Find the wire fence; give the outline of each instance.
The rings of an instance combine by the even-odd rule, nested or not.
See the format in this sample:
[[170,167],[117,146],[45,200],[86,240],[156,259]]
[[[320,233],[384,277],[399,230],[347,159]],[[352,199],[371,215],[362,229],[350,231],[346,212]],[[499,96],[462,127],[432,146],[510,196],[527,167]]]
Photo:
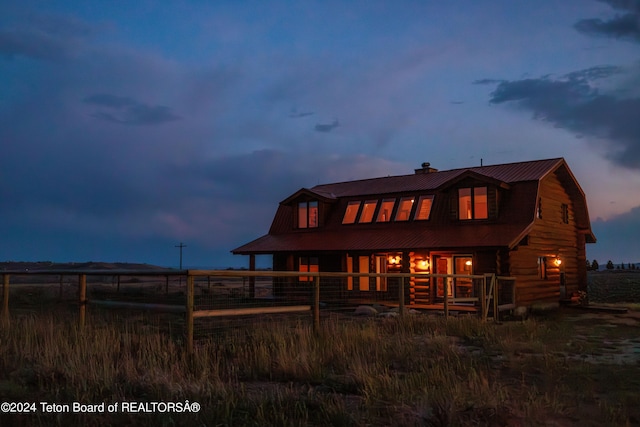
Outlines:
[[232,328],[249,328],[257,323],[309,321],[316,330],[325,318],[365,316],[399,317],[424,312],[436,312],[445,316],[463,314],[476,315],[484,319],[492,318],[497,320],[501,312],[515,308],[515,278],[490,275],[460,275],[417,273],[348,273],[211,270],[168,270],[151,272],[76,271],[56,272],[8,272],[3,275],[3,300],[1,317],[3,328],[10,325],[9,307],[15,310],[38,308],[38,304],[53,303],[76,308],[79,328],[85,328],[88,312],[109,312],[113,321],[149,321],[159,328],[182,334],[188,352],[192,351],[195,340]]

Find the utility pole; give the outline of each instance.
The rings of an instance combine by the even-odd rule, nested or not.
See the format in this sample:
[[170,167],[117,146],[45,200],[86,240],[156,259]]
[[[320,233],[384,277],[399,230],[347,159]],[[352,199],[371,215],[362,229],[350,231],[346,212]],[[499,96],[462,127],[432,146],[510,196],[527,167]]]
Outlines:
[[182,270],[182,265],[183,253],[182,249],[187,246],[180,242],[180,244],[175,246],[177,248],[179,248],[180,252],[179,252],[180,254],[179,269]]

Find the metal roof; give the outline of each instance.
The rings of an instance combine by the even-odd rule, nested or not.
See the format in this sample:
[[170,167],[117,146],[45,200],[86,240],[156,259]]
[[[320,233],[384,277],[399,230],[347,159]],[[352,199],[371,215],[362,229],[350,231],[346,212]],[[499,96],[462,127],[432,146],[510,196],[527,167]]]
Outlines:
[[393,176],[320,185],[314,186],[310,190],[316,193],[336,198],[415,191],[427,191],[434,190],[468,171],[507,183],[539,180],[565,161],[561,158],[505,164],[473,167],[427,173],[417,173],[409,175]]
[[[304,191],[320,195],[331,200],[331,209],[322,227],[304,230],[294,229],[294,209],[291,203],[281,203],[275,216],[268,234],[233,250],[235,254],[268,253],[295,251],[338,251],[373,250],[438,249],[472,247],[514,247],[524,236],[534,220],[539,181],[564,165],[578,193],[582,191],[568,169],[563,158],[552,159],[458,169],[440,172],[420,173],[319,185]],[[416,195],[422,192],[436,194],[430,221],[415,221],[342,225],[342,218],[349,199],[407,193]],[[469,222],[451,221],[449,203],[443,202],[445,186],[469,175],[476,179],[484,177],[492,181],[508,184],[508,196],[503,198],[498,218],[485,222]],[[591,230],[582,193],[583,217],[579,224]],[[292,196],[285,200],[292,202]]]

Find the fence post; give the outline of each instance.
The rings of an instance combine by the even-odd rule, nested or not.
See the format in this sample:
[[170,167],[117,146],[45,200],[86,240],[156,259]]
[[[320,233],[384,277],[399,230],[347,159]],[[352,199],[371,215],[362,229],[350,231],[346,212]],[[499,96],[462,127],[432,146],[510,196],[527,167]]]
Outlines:
[[488,279],[490,276],[489,274],[485,274],[482,282],[480,300],[481,298],[481,319],[486,322],[487,316],[487,283]]
[[320,328],[320,277],[321,276],[317,275],[314,282],[313,297],[313,328],[315,332],[318,332]]
[[194,328],[194,318],[193,314],[194,310],[194,277],[190,273],[187,277],[186,307],[186,339],[187,353],[192,354],[193,350]]
[[448,318],[449,314],[448,300],[449,300],[448,296],[449,290],[449,277],[445,277],[444,280],[444,313],[445,319]]
[[499,294],[498,287],[498,281],[495,274],[491,274],[491,279],[493,283],[493,302],[494,318],[494,322],[499,322],[499,303],[498,298]]
[[9,286],[10,274],[3,274],[3,297],[2,318],[2,322],[3,326],[8,327],[10,319],[9,314]]
[[406,277],[402,277],[400,281],[399,290],[399,315],[401,318],[404,317],[405,305],[405,293]]
[[80,274],[79,277],[79,327],[81,330],[85,328],[86,312],[87,299],[86,296],[86,274]]

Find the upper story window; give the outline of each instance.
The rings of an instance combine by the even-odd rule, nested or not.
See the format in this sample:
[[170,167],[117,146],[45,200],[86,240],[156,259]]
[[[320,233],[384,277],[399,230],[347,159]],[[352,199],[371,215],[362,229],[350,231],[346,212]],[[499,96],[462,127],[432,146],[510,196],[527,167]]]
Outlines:
[[542,200],[540,197],[538,200],[536,211],[536,216],[538,219],[542,219]]
[[388,222],[391,220],[391,216],[395,203],[395,199],[383,199],[381,205],[380,209],[378,213],[376,221],[379,222]]
[[369,200],[365,201],[359,221],[361,223],[368,223],[372,222],[374,214],[377,204],[378,200]]
[[569,209],[568,205],[563,203],[561,206],[561,210],[562,220],[563,223],[568,224],[569,222]]
[[487,187],[473,187],[471,188],[460,188],[458,191],[459,219],[463,220],[474,219],[488,219]]
[[352,201],[348,203],[342,222],[342,224],[354,224],[360,207],[361,203],[360,201]]
[[432,195],[428,195],[426,196],[421,196],[418,201],[418,205],[416,211],[414,219],[417,220],[429,220],[434,196]]
[[318,206],[318,201],[307,201],[303,202],[298,202],[298,228],[317,228],[319,223]]
[[395,221],[405,221],[409,220],[411,212],[413,207],[414,201],[414,197],[404,197],[400,199],[399,207],[395,217]]

